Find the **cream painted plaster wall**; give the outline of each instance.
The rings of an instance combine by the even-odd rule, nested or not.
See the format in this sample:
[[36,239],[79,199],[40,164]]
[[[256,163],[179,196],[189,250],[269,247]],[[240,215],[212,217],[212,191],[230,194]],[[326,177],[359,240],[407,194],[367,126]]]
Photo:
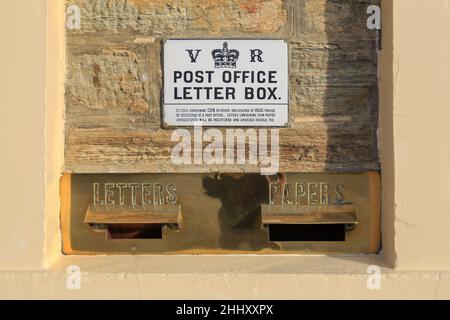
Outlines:
[[[380,140],[383,166],[383,252],[381,256],[339,257],[128,257],[65,257],[60,254],[58,211],[58,183],[62,154],[62,107],[63,99],[62,78],[64,71],[63,4],[62,0],[0,0],[0,35],[2,42],[0,53],[0,145],[1,149],[0,218],[0,298],[312,298],[450,298],[450,127],[447,122],[450,118],[450,0],[384,0],[383,11],[384,20],[382,66],[380,73],[382,94]],[[66,266],[74,264],[81,266],[82,288],[79,292],[66,289]],[[368,265],[382,266],[382,290],[368,290],[366,286]]]
[[41,268],[43,259],[45,208],[45,129],[46,75],[46,0],[0,0],[0,37],[1,41],[0,60],[0,164],[0,226],[0,269],[9,269],[20,270]]
[[393,115],[395,182],[395,246],[397,265],[398,269],[450,269],[450,0],[423,1],[419,0],[394,0],[393,4],[394,12],[393,23],[394,27],[393,48]]

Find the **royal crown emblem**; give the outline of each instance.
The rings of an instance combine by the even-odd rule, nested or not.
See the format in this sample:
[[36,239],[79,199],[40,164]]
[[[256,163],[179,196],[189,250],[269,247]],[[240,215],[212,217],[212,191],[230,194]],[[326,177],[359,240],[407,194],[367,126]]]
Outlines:
[[228,46],[228,42],[224,42],[223,45],[223,49],[216,49],[212,51],[212,56],[214,60],[215,64],[215,68],[236,68],[236,64],[238,59],[239,59],[239,51],[234,49],[229,50]]

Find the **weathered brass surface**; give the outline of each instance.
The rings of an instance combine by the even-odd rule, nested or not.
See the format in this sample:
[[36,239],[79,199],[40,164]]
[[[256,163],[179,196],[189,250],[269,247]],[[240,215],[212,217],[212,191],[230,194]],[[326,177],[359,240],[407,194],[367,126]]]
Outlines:
[[357,224],[356,209],[354,205],[292,205],[287,204],[283,205],[272,205],[262,204],[262,221],[263,225],[268,224]]
[[127,206],[115,205],[110,206],[90,204],[87,210],[85,220],[84,222],[90,224],[179,224],[181,217],[181,210],[180,205],[164,206],[157,206],[153,205],[147,206],[142,205],[138,206],[126,205]]
[[[374,172],[359,174],[328,174],[302,173],[281,175],[282,177],[267,177],[256,174],[70,174],[63,176],[61,186],[63,246],[65,254],[208,254],[212,253],[255,254],[316,253],[371,253],[379,251],[380,241],[379,209],[380,199],[379,174]],[[270,241],[268,225],[279,226],[312,225],[353,224],[357,222],[357,226],[351,231],[345,232],[345,241]],[[162,226],[161,235],[137,240],[135,234],[157,234],[152,228],[140,229],[149,226]],[[94,224],[107,224],[107,231],[91,226]],[[125,229],[128,223],[131,229]]]

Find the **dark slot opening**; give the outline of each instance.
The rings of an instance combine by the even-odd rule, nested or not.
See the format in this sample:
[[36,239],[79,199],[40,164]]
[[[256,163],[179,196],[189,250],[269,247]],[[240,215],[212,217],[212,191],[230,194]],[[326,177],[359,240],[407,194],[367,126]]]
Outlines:
[[107,239],[162,239],[162,229],[161,224],[116,224],[112,225],[107,225]]
[[346,229],[344,224],[303,224],[299,225],[269,225],[269,237],[270,241],[345,241],[345,235]]

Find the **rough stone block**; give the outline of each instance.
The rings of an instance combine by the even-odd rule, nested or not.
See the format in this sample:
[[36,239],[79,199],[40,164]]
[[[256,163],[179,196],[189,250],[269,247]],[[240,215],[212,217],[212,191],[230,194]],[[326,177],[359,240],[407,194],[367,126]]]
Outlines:
[[81,30],[72,33],[95,33],[99,32],[112,33],[124,32],[151,35],[163,35],[182,34],[200,32],[204,34],[217,34],[222,32],[247,33],[274,33],[287,23],[287,13],[282,0],[191,0],[187,1],[173,0],[71,0],[66,4],[77,4],[82,10],[82,19]]

